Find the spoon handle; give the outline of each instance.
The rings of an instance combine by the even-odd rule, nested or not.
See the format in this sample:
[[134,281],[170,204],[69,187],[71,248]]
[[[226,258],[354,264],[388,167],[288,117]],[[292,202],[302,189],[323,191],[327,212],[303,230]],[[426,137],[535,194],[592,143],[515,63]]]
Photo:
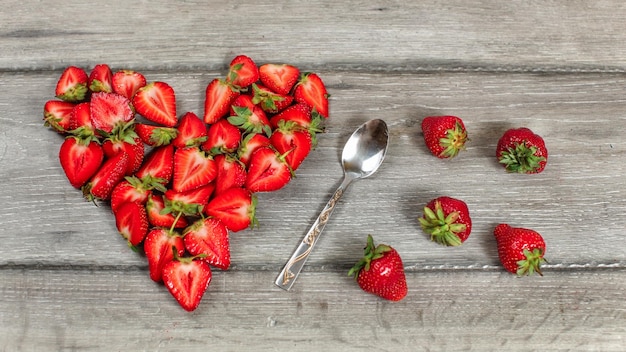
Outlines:
[[283,289],[288,290],[292,287],[313,248],[320,236],[334,209],[336,204],[343,194],[345,190],[352,180],[351,178],[345,177],[343,182],[337,189],[307,233],[286,264],[275,281],[276,285]]

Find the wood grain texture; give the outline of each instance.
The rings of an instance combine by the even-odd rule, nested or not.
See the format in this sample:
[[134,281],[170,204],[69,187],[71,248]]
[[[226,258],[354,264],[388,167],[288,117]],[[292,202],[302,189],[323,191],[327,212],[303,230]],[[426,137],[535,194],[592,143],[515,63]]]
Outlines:
[[[6,1],[0,14],[0,208],[0,351],[96,351],[103,350],[192,351],[209,348],[240,351],[279,350],[362,350],[381,340],[381,350],[420,351],[622,351],[626,343],[625,287],[626,249],[622,242],[626,221],[626,117],[625,80],[626,26],[622,1],[378,1],[260,1],[251,6],[229,1],[124,2],[112,1],[100,5],[54,1],[43,3]],[[331,116],[316,148],[287,187],[277,192],[259,194],[259,227],[231,235],[233,265],[228,272],[216,271],[207,295],[195,313],[183,312],[162,286],[149,281],[145,258],[129,250],[117,232],[108,205],[95,206],[69,185],[56,158],[62,137],[43,127],[43,104],[52,97],[61,70],[71,64],[89,69],[102,61],[116,69],[136,69],[152,80],[168,81],[176,91],[178,112],[203,112],[203,92],[210,79],[224,76],[228,61],[242,52],[261,62],[287,62],[320,74],[331,93]],[[379,117],[389,124],[391,143],[385,162],[373,177],[354,183],[342,198],[292,292],[284,292],[273,285],[274,278],[341,180],[340,155],[345,140],[360,123]],[[409,297],[396,305],[363,293],[345,273],[360,257],[367,233],[397,248],[408,271]],[[519,279],[502,271],[491,231],[500,221],[542,232],[548,246],[545,276]],[[459,248],[447,248],[431,243],[416,222],[426,201],[444,194],[467,200],[474,224],[471,238]],[[544,137],[550,152],[547,169],[537,176],[506,174],[493,155],[498,138],[508,127],[527,126]],[[420,125],[423,116],[449,114],[463,117],[471,139],[466,151],[453,161],[436,160],[424,146]]]

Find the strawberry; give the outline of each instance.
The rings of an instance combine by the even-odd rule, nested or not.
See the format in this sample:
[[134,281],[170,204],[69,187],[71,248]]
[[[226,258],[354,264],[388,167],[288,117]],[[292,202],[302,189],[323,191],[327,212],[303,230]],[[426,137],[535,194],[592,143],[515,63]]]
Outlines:
[[257,198],[249,191],[243,188],[234,187],[214,196],[204,208],[204,214],[217,218],[232,232],[237,232],[256,225],[255,211],[257,202]]
[[71,114],[76,104],[75,103],[58,100],[49,100],[44,105],[44,110],[43,114],[44,126],[49,127],[58,132],[63,133],[71,130]]
[[124,96],[114,93],[97,92],[92,94],[90,102],[90,113],[92,125],[97,129],[109,133],[122,127],[134,118],[134,113],[132,109],[130,101]]
[[139,89],[146,85],[146,79],[144,75],[138,72],[130,70],[121,70],[113,74],[112,78],[112,82],[113,92],[121,95],[125,97],[130,101]]
[[88,87],[91,92],[104,92],[109,93],[113,92],[112,73],[110,67],[106,64],[97,64],[92,70],[89,76],[88,81]]
[[502,264],[506,270],[519,276],[527,275],[531,275],[535,272],[542,276],[540,268],[541,264],[546,261],[544,257],[546,250],[546,245],[541,235],[537,232],[531,229],[511,227],[509,224],[498,224],[494,230],[494,235],[497,243],[499,258]]
[[105,161],[93,176],[90,181],[81,187],[83,194],[88,200],[92,201],[96,199],[108,200],[114,187],[122,180],[125,174],[129,160],[128,156],[125,152],[121,152]]
[[143,143],[147,145],[152,147],[161,146],[169,144],[174,140],[177,135],[178,131],[176,128],[170,127],[164,127],[151,125],[140,123],[136,123],[134,127],[136,133]]
[[188,224],[186,218],[177,214],[173,214],[170,209],[164,210],[166,207],[165,202],[162,195],[153,193],[149,196],[145,206],[146,208],[149,224],[155,227],[172,228],[185,228]]
[[139,178],[132,176],[128,176],[116,185],[112,191],[110,201],[111,210],[116,213],[120,206],[128,202],[136,202],[140,204],[145,205],[152,192],[151,191],[152,189],[150,185],[144,185]]
[[259,67],[259,77],[262,83],[271,90],[276,93],[284,95],[289,94],[291,90],[298,80],[300,75],[300,72],[298,68],[294,66],[286,64],[270,64],[265,64]]
[[256,83],[252,85],[254,95],[252,101],[256,105],[260,106],[263,111],[270,113],[276,113],[282,110],[291,105],[294,98],[290,95],[276,93],[261,84],[256,84]]
[[246,133],[260,133],[262,132],[269,136],[271,133],[271,129],[269,125],[269,121],[265,112],[258,106],[253,103],[253,97],[249,95],[241,95],[235,99],[235,100],[231,106],[230,112],[231,116],[227,118],[231,124],[236,125]]
[[80,188],[99,170],[104,158],[104,154],[101,145],[93,138],[82,139],[77,137],[72,136],[65,139],[60,148],[59,153],[60,163],[71,185],[76,188]]
[[[75,105],[70,115],[69,127],[73,134],[90,135],[95,135],[96,131],[91,122],[90,111],[90,102],[83,102]],[[79,131],[75,131],[80,128],[82,129]]]
[[55,93],[56,97],[64,101],[71,102],[79,102],[86,99],[88,92],[88,75],[83,69],[75,66],[69,66],[62,73],[57,83]]
[[188,147],[181,149],[177,149],[174,154],[174,167],[172,185],[172,189],[178,192],[182,192],[194,189],[208,184],[215,179],[217,172],[217,168],[215,162],[212,157],[203,151],[198,147]]
[[317,74],[313,73],[303,73],[297,83],[293,94],[296,102],[305,103],[320,114],[325,118],[329,118],[329,104],[328,99],[329,95],[323,82]]
[[460,151],[465,149],[465,145],[468,139],[465,126],[461,118],[454,116],[430,116],[423,119],[421,125],[425,142],[431,153],[439,158],[452,158],[458,155]]
[[498,141],[496,153],[499,163],[503,164],[507,172],[532,174],[542,172],[547,164],[548,152],[543,138],[527,128],[523,127],[522,128],[510,129],[505,132]]
[[177,124],[176,99],[174,90],[168,83],[157,81],[148,84],[138,90],[133,97],[132,101],[137,113],[149,120],[163,126],[172,127]]
[[208,203],[215,188],[213,184],[209,184],[193,189],[181,192],[170,190],[166,191],[164,200],[166,207],[162,212],[165,213],[169,212],[175,215],[181,214],[188,216],[195,216],[200,214],[204,206]]
[[368,235],[367,242],[364,252],[363,258],[349,271],[348,275],[355,277],[358,284],[365,292],[371,293],[385,299],[393,301],[400,301],[406,296],[408,291],[407,286],[403,263],[400,256],[396,250],[390,246],[382,244],[375,246],[372,235]]
[[118,136],[112,136],[105,139],[102,145],[106,157],[110,158],[122,151],[128,155],[128,163],[125,175],[130,175],[137,171],[141,167],[145,154],[144,145],[140,138],[133,132],[129,133],[125,132],[120,133],[127,136],[118,139]]
[[236,158],[230,155],[220,154],[214,157],[216,168],[215,187],[214,194],[219,194],[228,189],[234,187],[242,187],[245,183],[247,173],[244,164]]
[[226,81],[237,87],[245,88],[256,82],[259,78],[259,70],[257,66],[253,60],[249,57],[244,55],[239,55],[234,58],[231,62],[229,66],[229,70]]
[[168,290],[185,311],[193,311],[199,306],[200,302],[210,283],[212,276],[211,270],[209,264],[204,260],[193,258],[185,258],[174,255],[174,259],[163,266],[162,278],[164,283]]
[[274,191],[282,188],[290,181],[292,174],[288,164],[285,160],[285,156],[280,154],[270,147],[260,147],[252,154],[246,180],[245,187],[252,192],[265,192]]
[[194,112],[186,112],[180,119],[177,128],[178,132],[175,139],[172,142],[176,148],[181,148],[193,146],[198,146],[207,140],[207,126]]
[[147,234],[149,226],[145,207],[140,202],[126,202],[121,205],[114,214],[116,222],[116,226],[119,232],[128,242],[130,246],[136,247],[142,242]]
[[431,236],[431,240],[447,246],[457,246],[462,244],[469,236],[471,232],[472,224],[468,208],[465,202],[461,200],[446,196],[441,196],[430,201],[424,208],[424,215],[419,219],[422,229]]
[[233,125],[226,119],[222,119],[209,126],[207,133],[207,139],[201,146],[202,149],[213,155],[224,153],[231,153],[238,149],[242,134],[238,127]]
[[169,183],[172,177],[173,169],[174,148],[172,144],[154,148],[146,157],[144,162],[140,168],[134,175],[140,178],[145,184],[154,183],[160,183],[161,185],[165,185]]
[[237,151],[237,156],[244,165],[249,166],[249,162],[252,155],[258,148],[263,147],[267,147],[271,145],[269,138],[266,135],[258,133],[260,134],[248,134],[241,142]]
[[290,122],[294,122],[306,129],[311,137],[312,147],[313,149],[317,143],[317,133],[325,132],[322,126],[323,117],[318,113],[312,113],[311,107],[303,103],[296,103],[287,108],[275,115],[270,120],[270,126],[274,129],[276,129],[281,121]]
[[162,282],[163,280],[162,276],[164,265],[174,260],[174,252],[176,252],[176,256],[181,257],[185,252],[185,248],[183,240],[179,233],[161,227],[150,230],[144,241],[143,247],[148,263],[150,278],[156,282]]
[[194,256],[202,255],[204,260],[211,265],[226,271],[230,265],[230,250],[228,230],[224,224],[216,218],[205,218],[198,220],[187,228],[185,230],[183,234],[184,238],[184,246],[189,253]]
[[205,101],[204,106],[205,110],[203,119],[206,124],[213,124],[227,115],[232,103],[240,93],[226,81],[219,79],[213,79],[207,86],[205,94]]
[[284,158],[292,171],[296,170],[308,155],[312,148],[312,138],[308,131],[293,121],[286,121],[282,120],[278,124],[277,129],[271,134],[270,141],[278,153],[284,155]]

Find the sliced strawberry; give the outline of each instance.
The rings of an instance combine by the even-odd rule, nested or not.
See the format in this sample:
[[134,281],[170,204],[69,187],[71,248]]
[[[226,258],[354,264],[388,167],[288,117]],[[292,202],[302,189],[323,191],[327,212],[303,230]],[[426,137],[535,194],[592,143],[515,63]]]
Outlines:
[[181,148],[193,146],[198,146],[207,140],[207,126],[194,112],[186,112],[180,119],[177,128],[178,133],[176,137],[173,141],[174,147]]
[[134,125],[135,131],[144,144],[154,147],[161,146],[169,144],[174,140],[178,133],[177,129],[170,127],[165,127],[150,125],[142,123],[138,123]]
[[127,176],[125,179],[118,183],[112,191],[110,200],[111,212],[116,213],[120,206],[128,202],[134,202],[145,205],[151,193],[152,188],[148,185],[144,185],[139,178],[132,176]]
[[294,97],[290,95],[275,93],[266,87],[260,84],[252,84],[254,96],[253,99],[253,103],[261,107],[263,111],[270,113],[277,113],[289,106],[290,106],[294,99]]
[[125,97],[131,101],[133,97],[138,90],[146,85],[146,79],[144,75],[138,72],[130,70],[122,70],[113,74],[112,81],[113,92],[121,95]]
[[164,265],[174,260],[174,250],[176,253],[177,257],[183,256],[185,249],[183,238],[177,232],[162,228],[155,228],[150,231],[145,238],[143,247],[149,267],[150,278],[156,282],[162,282],[163,280],[162,276]]
[[252,108],[246,107],[242,107],[233,105],[232,109],[234,110],[235,114],[228,117],[228,121],[233,125],[238,127],[245,133],[264,133],[269,136],[272,133],[268,118],[263,110],[254,105]]
[[227,228],[221,221],[216,218],[204,218],[197,221],[187,228],[184,233],[184,246],[191,255],[196,256],[200,256],[211,265],[220,269],[225,270],[229,268],[231,260],[230,251],[229,236]]
[[182,192],[178,192],[171,190],[166,191],[164,199],[166,207],[163,211],[165,213],[169,211],[175,215],[182,212],[184,215],[193,216],[200,215],[202,208],[207,204],[213,193],[215,186],[212,184],[208,184],[194,189]]
[[204,105],[205,109],[203,121],[208,124],[213,124],[227,115],[232,103],[240,93],[233,88],[229,83],[220,79],[215,79],[207,85],[205,96],[205,101]]
[[237,151],[237,155],[239,159],[244,165],[249,166],[249,161],[251,156],[258,148],[270,146],[270,140],[266,135],[258,133],[260,134],[250,134],[245,137],[242,141]]
[[329,118],[329,104],[328,99],[329,95],[323,82],[317,74],[313,73],[305,73],[301,75],[294,91],[294,97],[297,102],[305,103],[324,117]]
[[231,188],[219,194],[214,196],[204,208],[205,214],[219,219],[230,231],[237,232],[256,225],[255,211],[257,202],[257,198],[249,190],[242,188]]
[[134,118],[134,113],[132,109],[130,101],[124,96],[114,93],[97,92],[92,94],[90,102],[90,112],[92,125],[97,129],[104,131],[107,133],[112,133],[114,129],[119,129]]
[[215,179],[217,172],[216,164],[212,157],[198,147],[188,147],[181,149],[177,149],[174,154],[174,168],[172,184],[172,189],[178,192],[182,192],[194,189],[208,184]]
[[236,158],[230,155],[222,154],[214,156],[217,171],[215,179],[215,189],[214,194],[217,195],[230,188],[235,187],[243,187],[246,179],[246,170],[244,164]]
[[114,214],[116,221],[116,226],[120,234],[128,241],[129,245],[134,247],[140,244],[144,239],[147,234],[149,225],[148,222],[146,210],[144,206],[138,202],[127,202],[122,204]]
[[139,89],[133,97],[132,101],[137,113],[149,120],[158,124],[168,127],[172,127],[177,124],[176,101],[174,89],[168,83],[156,81],[149,84]]
[[212,275],[209,264],[203,260],[195,260],[192,258],[182,258],[178,257],[164,265],[162,276],[165,285],[169,291],[185,311],[192,311],[197,308],[210,283]]
[[97,64],[92,70],[89,76],[88,83],[89,90],[92,92],[104,92],[109,93],[113,92],[112,73],[110,67],[106,64]]
[[57,83],[55,93],[56,97],[64,101],[73,102],[79,102],[86,99],[88,92],[88,75],[83,69],[75,66],[69,66],[62,73]]
[[116,136],[105,139],[103,143],[103,149],[106,157],[110,158],[121,152],[125,152],[128,156],[128,163],[125,175],[130,175],[137,171],[141,167],[145,154],[144,145],[140,138],[133,133],[128,135],[122,140],[118,139]]
[[[78,133],[83,134],[87,133],[91,135],[95,135],[96,131],[91,122],[90,113],[90,102],[83,102],[75,105],[71,113],[70,118],[70,128],[75,134]],[[81,132],[75,131],[80,128],[82,128]]]
[[124,177],[128,162],[128,154],[122,152],[104,161],[104,162],[88,183],[82,186],[82,190],[84,195],[87,199],[92,201],[95,199],[108,200],[113,189]]
[[62,133],[68,132],[71,128],[71,114],[76,104],[75,103],[58,100],[49,100],[44,105],[44,110],[43,114],[44,126],[50,127],[56,131]]
[[207,139],[201,146],[202,149],[214,155],[224,153],[232,153],[237,149],[241,140],[241,132],[238,127],[233,125],[226,119],[222,119],[209,126],[207,133]]
[[312,138],[308,131],[293,121],[282,121],[278,123],[278,128],[273,133],[270,139],[271,144],[273,145],[277,152],[283,155],[285,160],[290,167],[292,171],[295,171],[306,158],[312,149]]
[[235,86],[242,88],[245,88],[256,82],[259,78],[259,70],[257,66],[253,60],[249,57],[244,55],[239,55],[234,58],[231,62],[229,66],[229,70],[227,78],[227,82],[229,82]]
[[291,90],[299,78],[300,72],[298,68],[294,66],[286,64],[270,64],[265,64],[259,67],[260,79],[263,84],[264,85],[274,92],[280,94],[285,95],[289,94]]
[[99,170],[104,158],[104,154],[101,145],[97,143],[94,139],[81,139],[77,137],[69,137],[65,139],[60,148],[59,155],[60,163],[71,185],[76,188],[80,188]]
[[153,193],[149,197],[146,203],[146,207],[149,224],[155,227],[174,228],[185,228],[188,224],[186,218],[177,214],[171,213],[169,209],[165,211],[166,206],[162,195]]
[[142,165],[135,175],[145,183],[151,183],[155,182],[164,185],[168,184],[172,178],[173,168],[174,147],[170,144],[168,145],[154,148],[146,157]]
[[261,147],[252,154],[249,166],[245,187],[252,192],[265,192],[278,190],[285,186],[291,179],[292,173],[283,155],[281,155],[272,148],[268,147]]
[[318,113],[312,113],[311,108],[309,105],[302,103],[296,103],[287,108],[275,115],[270,120],[270,126],[274,129],[278,128],[278,124],[282,121],[289,122],[289,121],[294,122],[306,129],[311,136],[312,142],[312,146],[315,147],[317,143],[317,133],[320,133],[324,131],[322,124],[323,117]]

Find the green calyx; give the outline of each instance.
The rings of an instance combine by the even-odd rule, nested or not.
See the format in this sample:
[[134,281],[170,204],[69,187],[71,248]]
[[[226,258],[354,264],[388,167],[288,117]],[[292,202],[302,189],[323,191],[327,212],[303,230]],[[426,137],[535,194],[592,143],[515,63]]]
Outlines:
[[465,149],[465,143],[468,141],[467,132],[457,120],[454,128],[447,130],[446,136],[439,140],[440,145],[443,149],[439,156],[443,158],[452,158],[456,156],[460,151]]
[[162,146],[170,144],[172,140],[176,138],[178,131],[176,128],[164,127],[158,127],[153,130],[150,136],[150,142],[155,146]]
[[499,162],[504,165],[507,171],[513,173],[532,173],[539,169],[541,162],[545,161],[545,157],[535,155],[538,149],[534,146],[527,146],[524,142],[518,143],[513,147],[510,147],[500,153]]
[[385,254],[387,252],[391,251],[391,247],[383,244],[379,244],[378,246],[375,246],[373,238],[371,235],[368,235],[367,244],[364,250],[364,256],[349,270],[348,275],[354,277],[355,279],[358,278],[359,272],[362,270],[368,271],[370,267],[372,261],[382,258]]
[[434,211],[428,207],[424,207],[424,216],[418,219],[422,228],[426,233],[431,235],[431,240],[443,245],[450,246],[458,246],[462,244],[462,242],[458,234],[466,230],[466,225],[461,223],[457,223],[459,216],[459,212],[452,212],[446,215],[440,202],[436,201]]
[[535,273],[535,272],[541,276],[543,275],[540,269],[541,264],[546,261],[543,257],[543,250],[539,248],[535,248],[535,249],[531,251],[527,249],[523,249],[523,253],[526,259],[521,260],[517,262],[518,268],[517,272],[516,272],[518,276],[523,276],[527,275],[529,276]]

